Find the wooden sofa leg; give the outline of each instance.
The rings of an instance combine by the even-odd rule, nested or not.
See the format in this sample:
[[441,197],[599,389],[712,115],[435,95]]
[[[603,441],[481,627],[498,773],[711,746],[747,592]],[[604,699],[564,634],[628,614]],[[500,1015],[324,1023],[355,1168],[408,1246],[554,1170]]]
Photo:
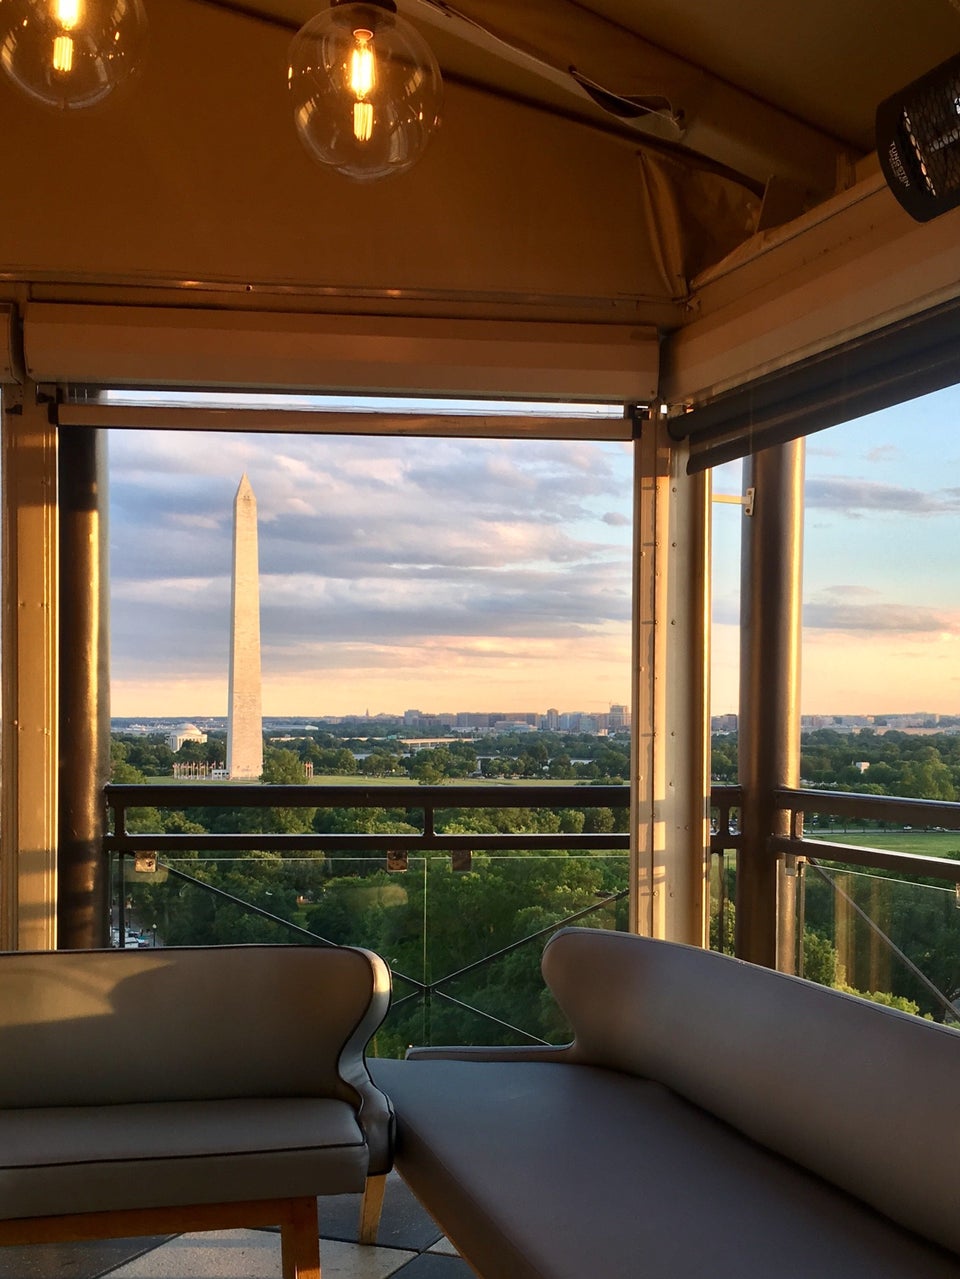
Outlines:
[[377,1236],[386,1185],[386,1174],[367,1178],[362,1200],[359,1233],[359,1243],[364,1244],[376,1244]]
[[311,1197],[289,1200],[289,1212],[281,1224],[282,1270],[283,1279],[320,1279],[321,1274],[320,1267],[317,1200]]

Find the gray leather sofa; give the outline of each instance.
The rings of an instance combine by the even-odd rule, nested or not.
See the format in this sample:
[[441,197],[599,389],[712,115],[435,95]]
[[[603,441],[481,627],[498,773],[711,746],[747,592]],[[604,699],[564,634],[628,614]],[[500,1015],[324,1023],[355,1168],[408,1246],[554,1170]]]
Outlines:
[[647,1279],[958,1279],[960,1270],[960,1033],[817,985],[694,948],[604,931],[573,929],[557,933],[543,953],[543,973],[576,1032],[570,1047],[540,1049],[418,1048],[404,1061],[373,1062],[374,1077],[391,1096],[398,1114],[397,1165],[401,1175],[483,1279]]
[[1,954],[0,959],[0,1244],[139,1235],[240,1226],[280,1225],[286,1279],[319,1276],[316,1196],[365,1191],[362,1235],[374,1239],[385,1177],[392,1164],[392,1110],[367,1073],[363,1050],[388,1011],[390,972],[379,957],[359,949],[282,946]]

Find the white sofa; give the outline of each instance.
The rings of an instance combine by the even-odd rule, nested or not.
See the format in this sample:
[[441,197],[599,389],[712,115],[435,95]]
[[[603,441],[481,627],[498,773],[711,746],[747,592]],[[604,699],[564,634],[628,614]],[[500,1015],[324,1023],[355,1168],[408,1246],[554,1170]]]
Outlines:
[[372,1062],[375,1079],[394,1101],[398,1118],[397,1166],[403,1177],[478,1274],[487,1279],[841,1279],[959,1279],[960,1270],[960,1032],[823,987],[699,949],[599,930],[573,929],[557,933],[543,952],[543,974],[575,1030],[572,1045],[555,1048],[416,1048],[405,1061]]
[[286,946],[233,947],[0,954],[0,1244],[128,1236],[240,1226],[281,1226],[285,1279],[319,1277],[317,1196],[365,1191],[360,1235],[369,1242],[375,1237],[384,1181],[392,1163],[393,1117],[389,1102],[373,1084],[365,1066],[364,1049],[386,1014],[390,996],[390,972],[379,957],[359,949]]

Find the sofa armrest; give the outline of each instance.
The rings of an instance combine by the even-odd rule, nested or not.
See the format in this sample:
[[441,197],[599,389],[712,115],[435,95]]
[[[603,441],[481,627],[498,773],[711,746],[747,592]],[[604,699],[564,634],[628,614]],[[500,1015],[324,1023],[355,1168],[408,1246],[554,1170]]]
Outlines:
[[347,948],[362,956],[368,965],[370,987],[368,1004],[343,1050],[339,1062],[340,1077],[356,1092],[358,1100],[358,1119],[365,1136],[369,1153],[369,1175],[376,1176],[388,1173],[393,1165],[396,1122],[392,1102],[375,1084],[366,1063],[365,1054],[368,1045],[385,1019],[391,1001],[392,985],[390,969],[379,955],[364,948]]
[[418,1060],[440,1059],[485,1062],[496,1061],[564,1062],[570,1059],[571,1046],[531,1045],[527,1046],[457,1046],[411,1047],[406,1054],[406,1060]]

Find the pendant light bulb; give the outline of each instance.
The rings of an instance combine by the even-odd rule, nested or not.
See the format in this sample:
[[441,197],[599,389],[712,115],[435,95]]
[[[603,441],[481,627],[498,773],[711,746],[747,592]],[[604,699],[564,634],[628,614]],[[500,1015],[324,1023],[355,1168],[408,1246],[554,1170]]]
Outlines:
[[0,0],[0,67],[12,83],[33,100],[61,110],[78,109],[98,104],[140,67],[147,28],[142,0]]
[[295,128],[307,152],[322,165],[358,180],[370,180],[405,171],[418,160],[439,120],[442,85],[439,69],[430,48],[410,24],[397,15],[393,0],[334,1],[330,8],[310,20],[293,39],[289,52],[288,85],[293,99]]
[[372,103],[368,100],[376,84],[375,55],[372,45],[373,33],[367,28],[359,28],[353,32],[354,46],[350,53],[348,78],[350,90],[354,97],[353,112],[353,130],[355,139],[361,143],[369,142],[373,135],[374,112]]

